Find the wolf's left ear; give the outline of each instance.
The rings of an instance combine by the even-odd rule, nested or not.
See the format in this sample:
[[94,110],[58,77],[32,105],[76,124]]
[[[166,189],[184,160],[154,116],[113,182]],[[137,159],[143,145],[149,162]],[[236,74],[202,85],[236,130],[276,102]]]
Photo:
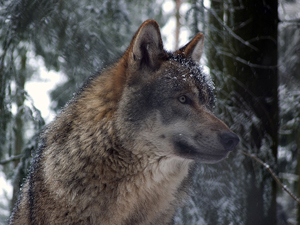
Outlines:
[[199,62],[203,52],[204,42],[204,36],[202,33],[198,33],[190,42],[183,47],[176,51],[175,54],[179,54],[184,56],[188,58],[190,57],[196,64],[199,64]]
[[137,65],[139,67],[147,66],[153,68],[158,67],[159,60],[159,56],[164,52],[163,45],[160,32],[159,27],[156,21],[152,20],[146,20],[140,27],[134,37],[130,45],[129,50],[129,63]]

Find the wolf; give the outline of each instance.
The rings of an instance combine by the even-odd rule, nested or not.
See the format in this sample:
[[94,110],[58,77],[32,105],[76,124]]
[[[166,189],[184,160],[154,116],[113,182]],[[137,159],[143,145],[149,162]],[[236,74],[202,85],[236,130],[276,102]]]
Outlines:
[[147,20],[141,25],[124,54],[117,62],[106,68],[97,76],[91,78],[41,135],[41,146],[34,158],[28,178],[22,188],[21,193],[10,219],[10,224],[66,224],[149,225],[172,224],[175,211],[182,203],[188,194],[190,175],[195,162],[215,163],[227,157],[239,142],[239,138],[219,119],[212,112],[214,97],[212,88],[208,83],[199,65],[199,61],[203,51],[204,37],[200,32],[187,45],[172,53],[164,50],[159,27],[155,20]]

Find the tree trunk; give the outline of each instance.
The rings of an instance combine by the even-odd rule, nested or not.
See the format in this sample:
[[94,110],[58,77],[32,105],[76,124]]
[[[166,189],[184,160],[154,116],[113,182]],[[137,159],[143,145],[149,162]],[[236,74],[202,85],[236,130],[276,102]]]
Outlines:
[[[21,57],[21,69],[17,75],[16,80],[17,86],[16,91],[16,95],[17,113],[15,117],[14,138],[14,150],[13,155],[17,156],[18,155],[22,154],[22,151],[24,147],[24,134],[23,136],[24,130],[24,109],[25,93],[24,91],[26,79],[26,65],[27,61],[26,52]],[[17,170],[13,182],[13,194],[11,202],[11,210],[17,200],[19,193],[20,188],[23,180],[22,175],[19,170]],[[18,159],[14,161],[14,167],[17,168],[20,162],[20,159]]]
[[[230,52],[225,53],[225,66],[228,72],[233,78],[231,87],[236,94],[236,102],[244,102],[240,106],[248,117],[251,124],[245,131],[240,133],[240,135],[249,137],[248,144],[254,154],[258,155],[262,160],[276,169],[278,138],[278,125],[279,121],[278,116],[278,94],[277,90],[278,86],[277,61],[277,38],[278,16],[277,12],[278,2],[275,0],[255,1],[249,0],[233,0],[228,13],[227,24],[237,36],[230,35]],[[254,161],[247,160],[244,165],[249,176],[246,208],[246,224],[253,225],[272,225],[276,224],[276,183],[262,167],[258,168]],[[252,109],[250,114],[248,109]],[[269,194],[270,198],[266,198]]]
[[182,1],[180,0],[175,0],[175,16],[176,20],[175,35],[175,39],[174,50],[177,50],[179,46],[179,42],[180,30],[181,25],[180,22],[180,17],[181,19],[180,12],[180,7],[182,3]]
[[208,35],[210,40],[208,48],[209,48],[208,55],[208,66],[211,70],[212,74],[215,74],[216,71],[223,72],[224,65],[223,64],[223,56],[221,53],[221,49],[223,46],[224,37],[223,28],[223,24],[218,21],[218,17],[223,23],[223,17],[224,11],[223,2],[218,0],[212,0],[211,3],[211,10],[215,11],[214,12],[209,14],[209,25],[210,27]]
[[[298,175],[297,190],[297,196],[299,200],[300,198],[300,131],[298,131],[297,140],[298,151],[296,152],[298,152],[297,161],[297,165],[296,169],[297,167],[296,174]],[[300,204],[298,204],[297,207],[297,225],[300,225]]]

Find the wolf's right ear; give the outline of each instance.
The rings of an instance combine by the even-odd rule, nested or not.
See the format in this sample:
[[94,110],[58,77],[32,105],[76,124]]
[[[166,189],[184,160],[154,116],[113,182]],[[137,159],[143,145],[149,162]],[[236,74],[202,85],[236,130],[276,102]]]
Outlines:
[[198,65],[203,52],[204,42],[204,36],[202,33],[198,33],[190,42],[183,47],[176,51],[175,54],[183,55],[185,57],[189,58],[189,57]]
[[153,69],[157,67],[159,63],[159,56],[164,53],[163,45],[160,32],[159,27],[156,21],[152,20],[146,20],[140,27],[131,42],[129,49],[129,53],[128,58],[129,64],[138,66],[138,68],[145,66],[149,67]]

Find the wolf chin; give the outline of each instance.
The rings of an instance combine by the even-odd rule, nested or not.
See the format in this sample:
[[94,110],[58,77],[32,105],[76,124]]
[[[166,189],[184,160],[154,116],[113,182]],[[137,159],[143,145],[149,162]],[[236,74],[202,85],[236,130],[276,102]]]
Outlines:
[[240,140],[227,126],[212,113],[214,98],[212,90],[205,79],[199,66],[199,61],[203,51],[204,36],[199,32],[187,45],[172,53],[164,50],[158,23],[153,20],[147,20],[139,28],[123,56],[115,63],[90,80],[41,135],[42,144],[33,161],[30,173],[22,188],[20,196],[10,220],[10,224],[118,224],[123,225],[172,224],[175,212],[187,195],[190,173],[194,162],[215,163],[227,157]]

